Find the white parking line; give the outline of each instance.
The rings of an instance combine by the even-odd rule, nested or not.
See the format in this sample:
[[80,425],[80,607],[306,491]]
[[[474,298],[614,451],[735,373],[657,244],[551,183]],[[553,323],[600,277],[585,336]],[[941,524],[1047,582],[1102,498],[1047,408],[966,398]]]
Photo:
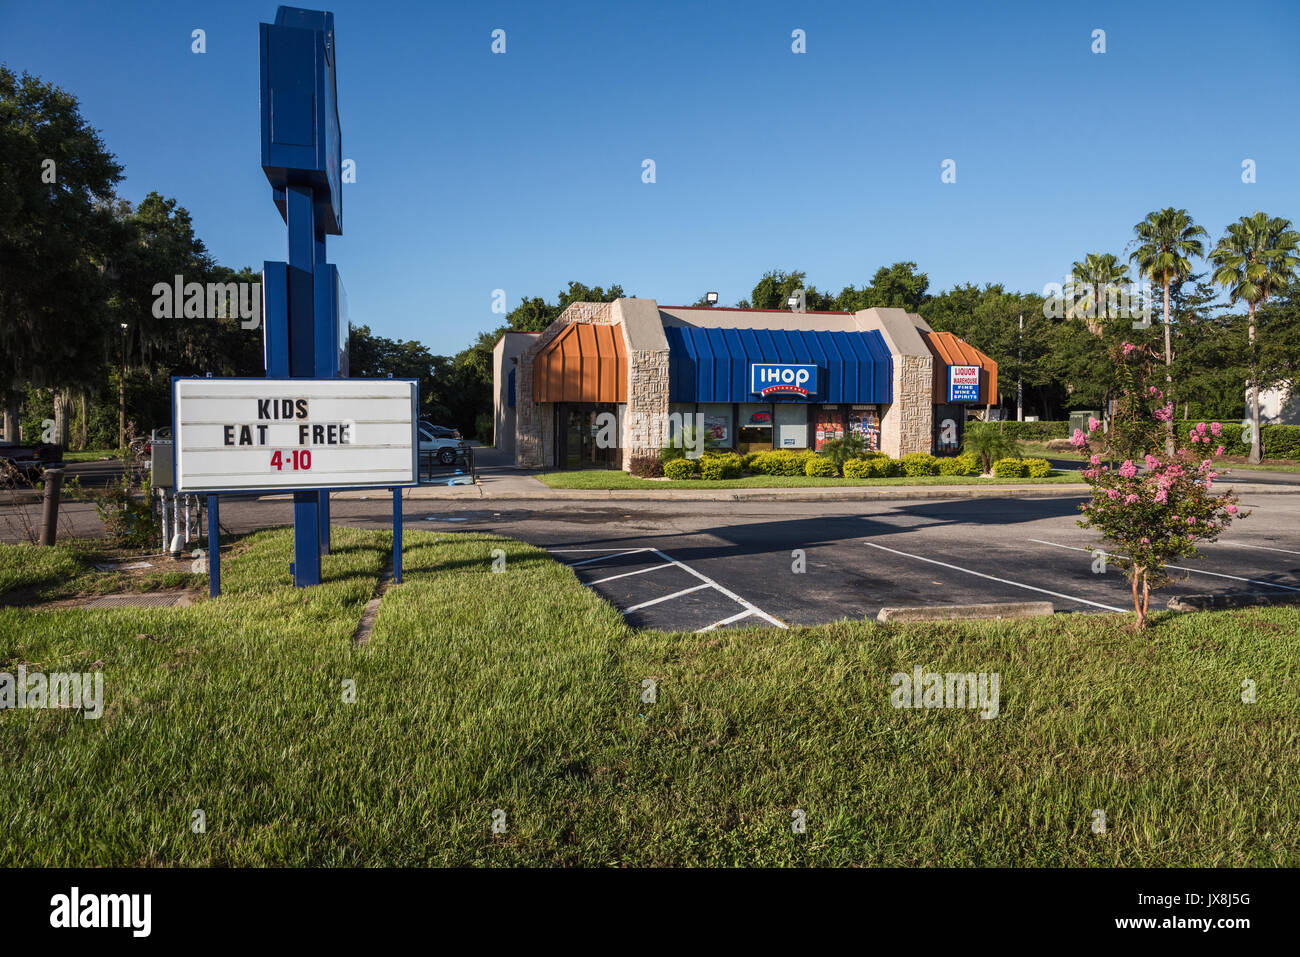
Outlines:
[[1236,542],[1225,542],[1221,541],[1216,544],[1253,549],[1265,550],[1294,555],[1300,555],[1300,551],[1263,546],[1254,545]]
[[629,613],[694,592],[711,587],[708,583],[681,590],[668,595],[658,597],[638,604],[625,609],[625,613]]
[[657,549],[650,549],[667,561],[679,567],[710,585],[720,592],[743,606],[754,614],[774,625],[781,628],[789,628],[786,623],[766,613],[741,597],[710,578],[687,565],[672,558],[665,553]]
[[586,583],[591,586],[622,578],[646,573],[672,567],[673,566],[667,563],[618,574]]
[[866,545],[898,555],[926,562],[960,572],[1028,590],[1124,614],[1127,610],[1097,602],[1020,583],[971,570],[947,563],[900,551],[868,541]]
[[594,562],[609,560],[627,555],[641,553],[650,550],[645,548],[638,548],[607,555],[602,555],[576,562],[568,563],[568,567],[572,568],[588,564]]
[[[1300,588],[1267,581],[1231,575],[1182,566],[1170,565],[1163,565],[1164,568],[1179,570],[1202,575],[1224,578],[1248,583],[1257,584],[1293,592],[1300,592]],[[1065,549],[1087,552],[1092,550],[1071,546],[1041,540],[1029,539],[1029,541]],[[1119,557],[1103,551],[1101,554],[1107,557]]]
[[572,563],[566,563],[566,567],[574,568],[592,563],[643,552],[652,552],[663,560],[664,564],[614,575],[586,583],[590,586],[617,579],[675,566],[700,580],[703,584],[669,594],[623,609],[622,613],[626,614],[706,588],[712,588],[743,607],[743,612],[710,625],[698,631],[708,631],[752,615],[761,618],[773,626],[785,629],[789,627],[785,622],[763,611],[734,592],[693,568],[675,559],[658,549],[647,547],[621,551],[613,548],[569,548],[547,548],[551,553],[572,552],[617,552],[617,554],[602,555]]
[[707,632],[742,619],[754,614],[752,610],[747,609],[742,612],[709,625],[701,629],[697,629],[695,633],[702,633]]

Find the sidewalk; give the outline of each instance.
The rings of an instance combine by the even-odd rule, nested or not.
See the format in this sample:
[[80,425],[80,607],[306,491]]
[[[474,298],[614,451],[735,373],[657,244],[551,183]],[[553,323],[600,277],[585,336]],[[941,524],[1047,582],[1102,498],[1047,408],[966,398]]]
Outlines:
[[[828,501],[862,501],[1023,497],[1027,498],[1086,497],[1089,489],[1083,483],[1068,485],[891,486],[867,487],[692,489],[688,488],[587,490],[550,488],[534,477],[538,472],[514,468],[505,454],[493,448],[475,449],[479,484],[453,486],[425,485],[405,490],[403,500],[478,500],[659,501],[697,502],[772,501],[795,502]],[[1221,488],[1230,484],[1241,494],[1283,494],[1300,490],[1293,486],[1219,482]],[[387,497],[384,491],[334,492],[333,499],[363,499]]]

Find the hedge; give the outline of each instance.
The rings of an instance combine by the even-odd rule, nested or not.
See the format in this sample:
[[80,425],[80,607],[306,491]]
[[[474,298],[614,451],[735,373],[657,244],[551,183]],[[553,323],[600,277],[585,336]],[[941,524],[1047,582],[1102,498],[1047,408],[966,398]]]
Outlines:
[[739,478],[742,470],[742,459],[737,453],[724,453],[722,454],[706,454],[699,459],[701,478],[708,480],[723,480]]
[[677,458],[666,461],[663,465],[664,475],[668,478],[674,480],[684,480],[696,478],[700,475],[700,464],[698,459]]
[[929,453],[917,452],[904,455],[900,461],[903,472],[909,477],[930,476],[939,474],[940,468],[938,459]]
[[836,477],[838,472],[833,462],[828,458],[821,456],[817,456],[808,460],[805,465],[805,475],[812,477]]
[[971,453],[962,453],[956,456],[950,456],[939,459],[939,474],[952,476],[977,475],[981,474],[979,458]]
[[[1260,433],[1263,457],[1300,460],[1300,425],[1272,425],[1266,424],[1261,426]],[[1224,445],[1226,455],[1247,456],[1250,450],[1249,442],[1241,441],[1248,431],[1239,421],[1208,418],[1195,420],[1176,420],[1175,427],[1181,437],[1186,437],[1202,420],[1208,424],[1218,420],[1223,427],[1221,436],[1211,441],[1216,445]]]
[[998,478],[1021,478],[1026,476],[1028,469],[1025,461],[1017,458],[1004,458],[994,463],[992,470],[994,476]]
[[975,421],[966,423],[966,430],[997,429],[1013,440],[1042,441],[1058,438],[1070,438],[1069,422],[1052,420],[1031,422],[1011,421],[999,421],[989,422]]
[[1042,458],[1027,458],[1021,460],[1026,468],[1027,476],[1033,478],[1045,478],[1050,476],[1052,469],[1050,462],[1046,459]]

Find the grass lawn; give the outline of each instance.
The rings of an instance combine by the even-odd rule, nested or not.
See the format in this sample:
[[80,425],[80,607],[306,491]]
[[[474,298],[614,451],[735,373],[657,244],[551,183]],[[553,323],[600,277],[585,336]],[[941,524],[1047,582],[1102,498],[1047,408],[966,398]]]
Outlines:
[[729,480],[659,480],[638,478],[620,470],[608,469],[594,469],[544,473],[534,476],[551,487],[558,489],[693,489],[844,487],[902,486],[1025,485],[1082,483],[1083,479],[1076,473],[1057,473],[1047,478],[998,479],[975,476],[933,476],[863,479],[757,475]]
[[122,450],[114,449],[100,450],[64,451],[63,456],[64,462],[76,463],[81,462],[96,461],[105,459],[120,458]]
[[[1156,617],[1149,635],[1131,635],[1120,616],[1065,615],[1017,621],[887,625],[858,621],[789,630],[729,630],[701,635],[630,631],[616,612],[541,551],[508,539],[472,533],[408,533],[405,582],[387,591],[368,645],[354,647],[351,637],[390,547],[387,533],[336,528],[321,587],[299,592],[289,586],[290,532],[276,529],[243,539],[223,568],[224,596],[186,608],[41,611],[0,608],[0,670],[84,671],[102,663],[106,704],[101,720],[57,709],[0,711],[0,865],[882,865],[1211,866],[1300,865],[1300,609],[1280,607]],[[1000,673],[1001,712],[991,721],[964,710],[899,710],[891,707],[889,675],[912,669]],[[0,546],[6,590],[77,572],[79,557],[48,548],[39,564],[28,546]],[[644,678],[657,681],[657,703],[639,700]],[[794,808],[807,812],[807,833],[791,833]],[[1256,682],[1257,703],[1239,700],[1245,677]],[[506,572],[489,572],[495,548],[507,552]],[[491,814],[506,812],[506,833],[492,834]],[[206,834],[190,830],[195,808],[206,814]],[[1090,830],[1096,808],[1106,811],[1106,833]],[[356,703],[342,700],[348,679],[355,681]]]

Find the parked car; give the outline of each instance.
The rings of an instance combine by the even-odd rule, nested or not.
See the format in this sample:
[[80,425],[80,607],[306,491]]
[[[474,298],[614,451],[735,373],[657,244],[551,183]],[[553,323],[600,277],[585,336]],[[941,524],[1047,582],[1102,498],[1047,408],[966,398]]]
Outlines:
[[421,454],[431,452],[440,464],[449,465],[454,463],[459,449],[467,448],[467,443],[462,440],[461,435],[457,430],[420,420],[419,425],[420,439],[419,446]]
[[0,463],[10,466],[29,479],[38,475],[43,468],[62,466],[63,450],[59,444],[39,443],[27,445],[0,442]]

